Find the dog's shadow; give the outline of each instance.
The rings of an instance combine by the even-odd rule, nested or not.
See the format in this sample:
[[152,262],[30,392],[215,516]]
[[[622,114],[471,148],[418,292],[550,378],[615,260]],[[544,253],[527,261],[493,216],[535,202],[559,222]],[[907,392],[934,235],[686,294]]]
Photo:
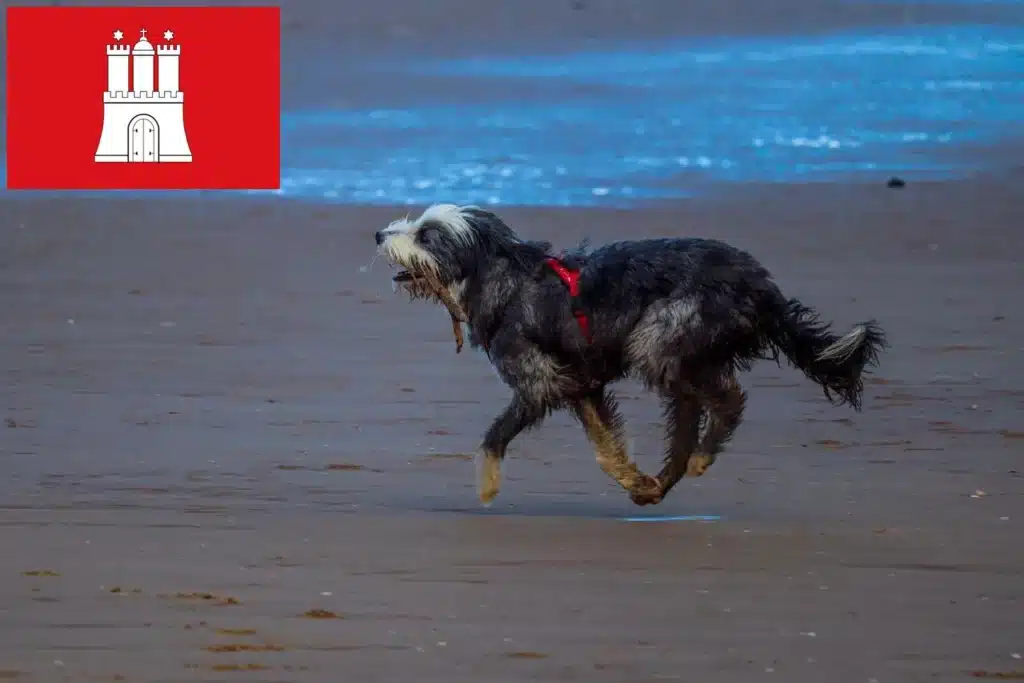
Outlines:
[[524,494],[503,502],[496,501],[492,506],[485,507],[473,501],[468,501],[464,504],[454,503],[449,497],[432,504],[422,500],[406,501],[404,505],[393,500],[404,512],[475,517],[517,517],[522,518],[549,517],[638,522],[677,522],[690,521],[711,522],[724,519],[713,510],[692,509],[682,506],[640,508],[626,501],[622,504],[612,500],[551,500],[552,496]]

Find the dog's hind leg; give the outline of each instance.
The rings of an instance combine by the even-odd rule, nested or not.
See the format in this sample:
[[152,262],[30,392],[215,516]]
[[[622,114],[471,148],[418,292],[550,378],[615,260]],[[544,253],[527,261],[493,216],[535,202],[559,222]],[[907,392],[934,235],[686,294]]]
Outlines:
[[687,473],[689,463],[699,441],[702,410],[699,397],[688,387],[682,390],[676,390],[670,395],[665,404],[665,410],[667,449],[663,467],[657,477],[661,487],[662,496],[666,495],[680,480]]
[[602,470],[616,481],[629,493],[633,502],[639,505],[655,504],[661,501],[662,495],[658,481],[641,471],[628,455],[622,432],[623,422],[613,398],[602,389],[575,403],[573,408],[576,415],[582,423],[589,439],[595,448],[597,461]]
[[714,462],[741,422],[746,403],[746,395],[733,372],[729,371],[718,376],[713,380],[702,382],[699,388],[702,403],[709,415],[706,428],[697,447],[697,452],[688,461],[686,471],[687,476],[702,476]]
[[517,393],[503,412],[494,420],[485,434],[478,462],[478,496],[481,502],[488,506],[500,492],[501,476],[501,465],[510,442],[522,431],[536,425],[544,418],[546,411],[544,407],[532,404]]

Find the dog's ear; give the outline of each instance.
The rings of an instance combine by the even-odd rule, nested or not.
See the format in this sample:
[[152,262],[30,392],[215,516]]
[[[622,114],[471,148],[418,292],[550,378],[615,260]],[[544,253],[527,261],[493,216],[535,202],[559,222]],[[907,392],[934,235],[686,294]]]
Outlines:
[[539,266],[550,253],[551,243],[542,241],[518,241],[507,243],[502,250],[504,256],[508,258],[520,268],[530,271]]

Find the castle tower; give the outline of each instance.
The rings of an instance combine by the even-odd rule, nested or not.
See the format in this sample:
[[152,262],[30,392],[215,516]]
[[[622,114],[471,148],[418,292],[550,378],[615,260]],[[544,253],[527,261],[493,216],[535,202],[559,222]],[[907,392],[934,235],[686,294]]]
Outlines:
[[159,92],[167,94],[177,93],[179,90],[179,68],[180,46],[174,45],[157,45],[159,85],[158,83]]
[[154,92],[154,48],[145,36],[146,30],[142,28],[140,39],[133,48],[133,89],[134,93]]
[[106,50],[108,58],[108,79],[107,92],[122,92],[127,93],[129,89],[129,62],[130,46],[124,45],[107,45]]

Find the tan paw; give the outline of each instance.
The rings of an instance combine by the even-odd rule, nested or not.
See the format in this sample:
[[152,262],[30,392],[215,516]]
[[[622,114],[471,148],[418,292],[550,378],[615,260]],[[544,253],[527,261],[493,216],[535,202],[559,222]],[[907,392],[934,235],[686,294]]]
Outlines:
[[663,493],[660,482],[656,479],[647,475],[643,475],[643,477],[637,480],[630,493],[630,499],[637,505],[642,506],[656,504],[660,503],[663,497]]
[[500,491],[501,477],[501,458],[486,452],[481,454],[478,460],[479,465],[478,478],[478,497],[481,503],[486,506],[491,504]]
[[705,454],[693,454],[687,462],[687,469],[686,476],[695,477],[702,476],[713,463],[715,458],[713,456]]

